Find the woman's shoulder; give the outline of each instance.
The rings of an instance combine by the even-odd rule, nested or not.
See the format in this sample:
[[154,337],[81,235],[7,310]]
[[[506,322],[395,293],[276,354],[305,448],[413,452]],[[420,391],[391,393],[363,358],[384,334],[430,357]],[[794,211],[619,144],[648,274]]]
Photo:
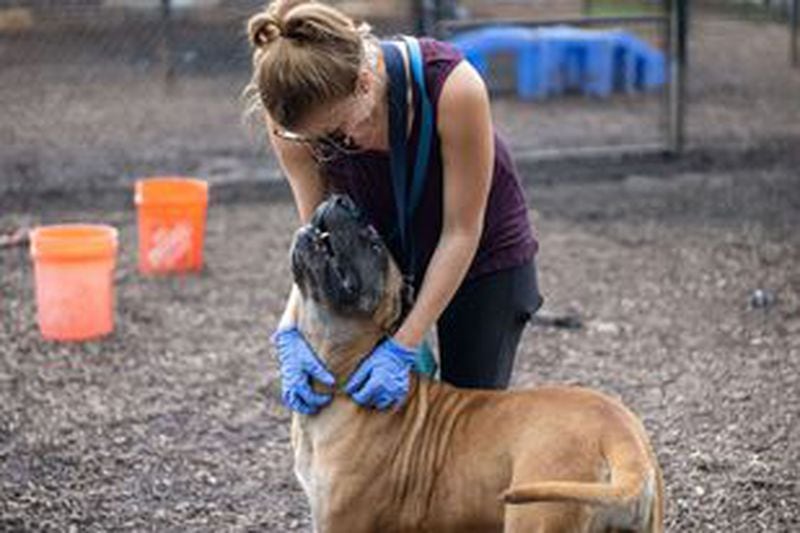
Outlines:
[[[426,64],[442,62],[457,62],[463,59],[463,55],[455,45],[449,42],[440,40],[430,37],[417,37],[417,38],[423,58]],[[396,36],[380,40],[381,43],[391,43],[401,47],[402,43],[402,36]]]
[[[429,37],[417,37],[423,57],[426,89],[432,102],[438,102],[444,83],[455,68],[465,58],[456,46],[449,42]],[[401,39],[397,37],[382,42],[397,42]]]
[[433,102],[438,102],[442,88],[446,80],[458,64],[462,61],[463,57],[462,53],[451,43],[427,37],[418,38],[420,44],[420,48],[424,59],[427,90]]
[[463,59],[463,55],[456,46],[449,42],[427,37],[418,38],[423,56],[427,63],[434,62],[457,62]]

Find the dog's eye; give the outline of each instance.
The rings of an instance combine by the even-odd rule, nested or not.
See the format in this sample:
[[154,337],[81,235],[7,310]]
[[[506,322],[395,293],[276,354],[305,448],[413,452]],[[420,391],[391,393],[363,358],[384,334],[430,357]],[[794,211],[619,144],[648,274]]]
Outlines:
[[360,237],[368,242],[370,248],[373,252],[378,253],[382,252],[383,248],[381,238],[377,231],[371,226],[367,226],[360,231]]
[[360,209],[356,206],[355,208],[354,206],[354,214],[356,221],[360,224],[364,225],[368,225],[369,223],[366,215],[364,211]]

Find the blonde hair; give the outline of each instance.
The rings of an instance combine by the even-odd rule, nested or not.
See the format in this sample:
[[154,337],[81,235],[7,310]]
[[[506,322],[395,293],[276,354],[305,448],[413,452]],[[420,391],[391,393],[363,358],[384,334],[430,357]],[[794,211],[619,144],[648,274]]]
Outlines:
[[252,77],[244,92],[249,114],[261,110],[266,111],[273,120],[285,128],[292,129],[310,112],[354,93],[365,53],[364,41],[369,35],[369,27],[365,24],[358,25],[349,17],[332,7],[313,0],[276,0],[248,20],[248,33],[253,55],[253,68]]

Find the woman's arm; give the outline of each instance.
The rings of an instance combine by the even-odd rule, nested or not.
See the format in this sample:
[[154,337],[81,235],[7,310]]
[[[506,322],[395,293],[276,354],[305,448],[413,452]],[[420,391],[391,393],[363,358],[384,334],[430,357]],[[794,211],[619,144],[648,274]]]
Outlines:
[[[266,116],[266,125],[270,141],[280,166],[290,185],[301,223],[306,224],[310,219],[314,211],[324,198],[325,194],[324,182],[319,173],[317,164],[307,146],[302,144],[284,140],[274,135],[274,125],[270,118]],[[293,285],[284,311],[278,326],[279,331],[297,324],[297,315],[300,298],[299,288]]]
[[414,347],[420,344],[426,332],[439,317],[461,284],[476,252],[482,232],[484,216],[494,168],[494,138],[488,93],[481,77],[466,61],[462,61],[446,79],[438,104],[438,132],[441,140],[443,163],[443,223],[441,236],[426,271],[419,294],[411,311],[394,337],[403,346]]
[[[325,366],[323,362],[318,359],[297,328],[300,294],[298,287],[293,285],[277,330],[271,337],[276,356],[280,363],[281,395],[284,404],[293,410],[306,415],[312,415],[328,404],[333,398],[332,394],[316,392],[312,387],[312,380],[333,388],[336,382],[335,378]],[[324,196],[324,186],[316,165],[307,147],[279,139],[274,135],[271,121],[266,119],[270,139],[280,165],[290,184],[298,211],[302,223],[307,223],[316,207]]]

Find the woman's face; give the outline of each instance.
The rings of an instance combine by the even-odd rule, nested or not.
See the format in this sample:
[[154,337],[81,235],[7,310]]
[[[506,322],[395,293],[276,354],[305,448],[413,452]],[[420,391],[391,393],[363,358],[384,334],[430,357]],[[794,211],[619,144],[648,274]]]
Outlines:
[[344,98],[330,105],[323,106],[311,112],[294,132],[281,129],[276,130],[276,135],[285,140],[308,143],[314,148],[320,148],[322,152],[332,152],[347,153],[380,146],[380,124],[376,117],[379,100],[377,85],[371,75],[366,75],[371,77],[367,80],[359,80],[359,86],[354,94]]

